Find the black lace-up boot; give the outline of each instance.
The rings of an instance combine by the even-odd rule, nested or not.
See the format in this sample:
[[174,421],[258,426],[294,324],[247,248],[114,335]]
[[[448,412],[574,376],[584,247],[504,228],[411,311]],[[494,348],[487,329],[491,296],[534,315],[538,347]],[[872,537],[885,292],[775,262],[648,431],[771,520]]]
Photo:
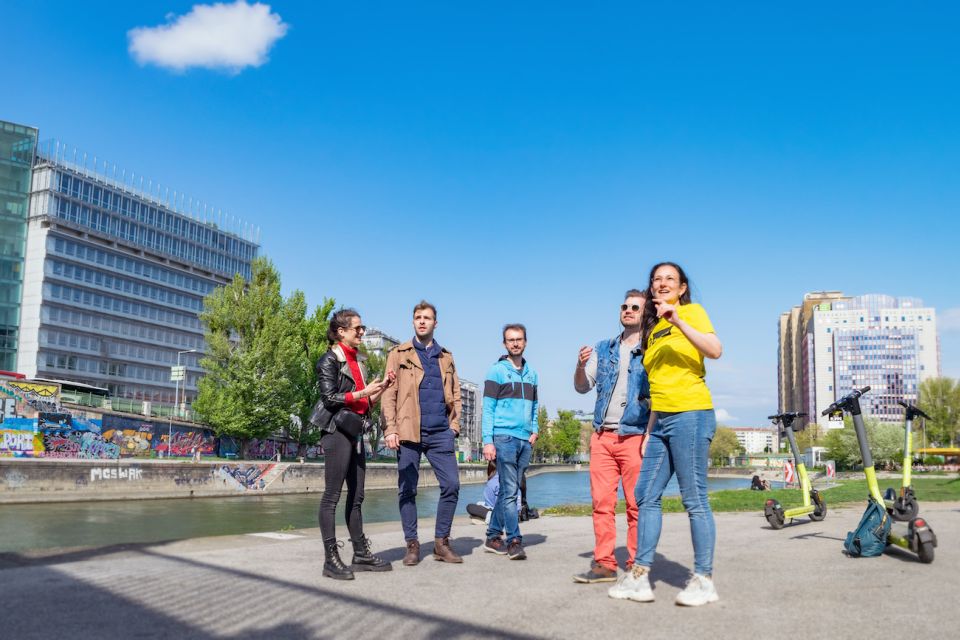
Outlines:
[[371,547],[369,539],[363,536],[358,540],[352,540],[354,552],[350,568],[354,571],[372,571],[379,572],[392,570],[392,565],[373,553]]
[[354,573],[342,561],[339,555],[339,548],[343,548],[343,542],[324,542],[325,556],[324,568],[322,572],[324,576],[339,580],[354,580]]

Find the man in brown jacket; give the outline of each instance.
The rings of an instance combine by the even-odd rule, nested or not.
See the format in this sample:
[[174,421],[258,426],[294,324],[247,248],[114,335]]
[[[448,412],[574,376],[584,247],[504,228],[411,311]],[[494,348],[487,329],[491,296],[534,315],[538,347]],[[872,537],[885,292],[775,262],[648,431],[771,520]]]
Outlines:
[[455,453],[455,438],[459,435],[461,406],[460,388],[452,354],[434,341],[434,333],[437,323],[436,309],[432,304],[422,301],[415,306],[413,314],[414,338],[393,349],[387,357],[386,370],[396,375],[396,384],[389,387],[382,397],[382,413],[385,419],[385,445],[398,452],[399,508],[407,551],[402,563],[410,567],[420,562],[420,547],[417,535],[417,517],[416,498],[421,456],[425,454],[439,483],[440,491],[435,528],[434,560],[458,563],[463,559],[453,551],[448,541],[459,494],[459,471]]

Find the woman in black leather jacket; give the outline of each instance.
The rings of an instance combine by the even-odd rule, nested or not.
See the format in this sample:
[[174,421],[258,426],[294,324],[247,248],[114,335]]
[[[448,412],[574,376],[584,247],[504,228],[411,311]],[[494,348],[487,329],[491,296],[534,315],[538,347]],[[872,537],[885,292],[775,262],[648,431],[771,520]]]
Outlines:
[[[393,376],[366,382],[365,357],[358,351],[365,328],[358,313],[352,309],[342,309],[334,314],[329,323],[328,338],[331,347],[318,361],[316,367],[320,396],[309,420],[324,433],[321,438],[325,463],[325,489],[320,503],[319,521],[325,552],[323,575],[336,579],[354,579],[354,571],[388,571],[393,567],[372,552],[369,541],[363,533],[361,506],[364,497],[365,459],[363,436],[368,424],[371,406],[393,382]],[[347,486],[345,516],[354,551],[351,566],[347,567],[340,558],[335,526],[335,513],[345,481]]]

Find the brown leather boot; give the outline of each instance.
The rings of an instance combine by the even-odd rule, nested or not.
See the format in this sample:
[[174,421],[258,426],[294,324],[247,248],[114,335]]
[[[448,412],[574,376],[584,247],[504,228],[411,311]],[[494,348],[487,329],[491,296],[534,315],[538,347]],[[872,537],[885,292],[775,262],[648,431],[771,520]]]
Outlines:
[[416,540],[409,540],[406,544],[407,550],[402,562],[406,566],[413,566],[419,564],[420,560],[420,543]]
[[456,554],[449,545],[449,537],[444,537],[442,538],[435,538],[435,544],[433,554],[434,560],[452,563],[462,563],[463,561],[462,557]]

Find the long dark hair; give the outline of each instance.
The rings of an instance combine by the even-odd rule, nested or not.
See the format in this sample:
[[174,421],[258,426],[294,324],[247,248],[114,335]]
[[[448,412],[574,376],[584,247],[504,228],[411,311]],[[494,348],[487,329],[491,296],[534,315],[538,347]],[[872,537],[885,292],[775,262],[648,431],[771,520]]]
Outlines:
[[691,295],[691,286],[688,278],[682,267],[675,263],[667,261],[658,263],[652,267],[649,274],[643,320],[642,342],[644,350],[647,345],[648,338],[654,326],[658,323],[659,319],[656,312],[656,306],[653,301],[657,294],[653,289],[653,281],[656,271],[660,268],[665,266],[674,268],[678,273],[681,285],[686,285],[686,290],[680,295],[679,302],[681,305],[690,304],[692,300]]

